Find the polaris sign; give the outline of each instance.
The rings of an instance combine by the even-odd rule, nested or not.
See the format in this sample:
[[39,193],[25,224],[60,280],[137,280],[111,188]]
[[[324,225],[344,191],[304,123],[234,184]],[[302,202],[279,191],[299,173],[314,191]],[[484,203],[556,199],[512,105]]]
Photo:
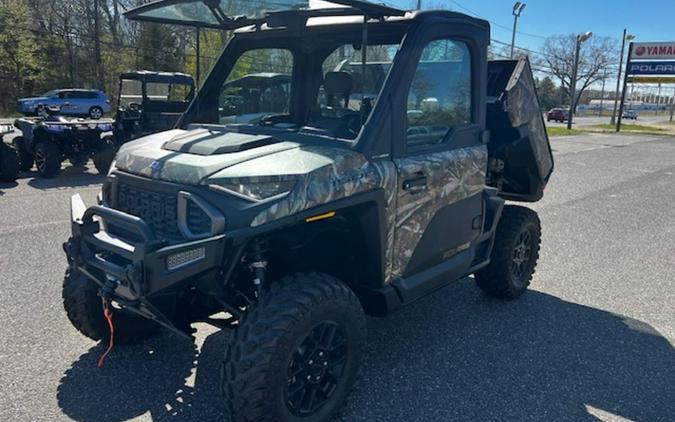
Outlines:
[[675,61],[643,61],[639,62],[631,62],[627,73],[630,75],[675,75]]

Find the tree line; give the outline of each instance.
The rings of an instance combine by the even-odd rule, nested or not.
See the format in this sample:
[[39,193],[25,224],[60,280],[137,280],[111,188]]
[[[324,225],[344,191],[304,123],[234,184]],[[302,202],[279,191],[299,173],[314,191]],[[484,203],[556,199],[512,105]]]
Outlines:
[[[0,0],[0,113],[12,112],[17,99],[25,96],[38,95],[55,88],[96,88],[104,90],[112,99],[116,94],[119,74],[125,71],[139,69],[186,72],[194,75],[196,68],[196,32],[192,28],[157,24],[132,22],[123,17],[123,12],[148,1],[140,0]],[[569,88],[574,52],[575,34],[553,36],[546,39],[540,52],[518,50],[520,54],[529,54],[538,76],[538,92],[543,109],[570,103]],[[590,86],[616,72],[615,67],[618,61],[617,40],[595,36],[582,45],[579,65],[578,100]],[[229,34],[224,31],[201,31],[201,67],[203,75],[216,58]],[[504,55],[496,54],[497,59]]]
[[[16,100],[21,97],[40,94],[55,88],[95,88],[104,90],[110,98],[116,94],[119,74],[128,70],[143,69],[194,73],[196,66],[196,40],[195,31],[185,27],[132,22],[123,17],[124,11],[145,2],[137,0],[0,0],[0,112],[13,111]],[[202,53],[201,69],[208,69],[220,49],[226,34],[215,31],[202,31],[201,45]]]

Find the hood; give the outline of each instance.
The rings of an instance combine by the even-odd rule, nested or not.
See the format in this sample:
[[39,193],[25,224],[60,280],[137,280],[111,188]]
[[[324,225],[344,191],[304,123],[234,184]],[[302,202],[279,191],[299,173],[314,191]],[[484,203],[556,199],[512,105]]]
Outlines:
[[[116,158],[116,167],[126,172],[142,176],[171,182],[194,185],[203,183],[205,178],[237,165],[265,157],[300,148],[300,144],[281,140],[269,135],[257,135],[245,134],[225,129],[215,129],[199,127],[194,129],[186,130],[176,129],[155,134],[127,143],[120,148]],[[259,169],[268,174],[280,174],[301,169],[289,169],[284,156],[278,159],[272,158],[270,162],[277,164]]]

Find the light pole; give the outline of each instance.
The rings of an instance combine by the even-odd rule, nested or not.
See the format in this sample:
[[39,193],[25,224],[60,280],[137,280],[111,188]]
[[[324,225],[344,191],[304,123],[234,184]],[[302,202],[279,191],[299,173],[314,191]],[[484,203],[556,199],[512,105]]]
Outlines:
[[573,120],[573,115],[576,107],[576,103],[575,99],[576,95],[576,82],[578,70],[579,58],[581,44],[586,41],[592,36],[592,32],[586,32],[586,33],[577,35],[576,40],[574,63],[571,81],[570,82],[570,107],[568,115],[568,119],[567,128],[570,129],[572,128]]
[[606,67],[603,73],[602,84],[601,96],[600,101],[600,110],[598,116],[601,118],[604,107],[604,102],[605,84],[607,76],[607,70]]
[[627,29],[624,29],[623,33],[620,60],[616,87],[613,111],[610,124],[613,125],[615,124],[616,120],[617,105],[618,101],[620,85],[622,70],[624,53],[625,45],[626,41],[634,40],[635,36],[627,34]]
[[511,47],[510,58],[513,58],[514,54],[515,42],[517,23],[517,21],[526,6],[527,5],[523,2],[518,1],[514,4],[512,13],[514,17],[514,20]]

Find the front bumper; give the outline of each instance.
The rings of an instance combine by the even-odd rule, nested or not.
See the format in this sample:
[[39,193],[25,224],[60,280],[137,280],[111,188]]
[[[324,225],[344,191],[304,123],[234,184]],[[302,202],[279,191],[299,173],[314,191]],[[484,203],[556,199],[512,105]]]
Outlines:
[[[71,199],[71,223],[72,237],[63,245],[71,268],[78,271],[109,291],[112,299],[124,306],[133,307],[140,302],[146,302],[148,297],[158,293],[179,289],[182,285],[222,266],[227,247],[226,235],[222,234],[177,244],[169,244],[165,241],[157,238],[151,226],[140,218],[114,209],[98,205],[87,208],[79,195],[74,195]],[[106,225],[113,225],[133,234],[136,241],[132,242],[112,235],[104,230]]]

